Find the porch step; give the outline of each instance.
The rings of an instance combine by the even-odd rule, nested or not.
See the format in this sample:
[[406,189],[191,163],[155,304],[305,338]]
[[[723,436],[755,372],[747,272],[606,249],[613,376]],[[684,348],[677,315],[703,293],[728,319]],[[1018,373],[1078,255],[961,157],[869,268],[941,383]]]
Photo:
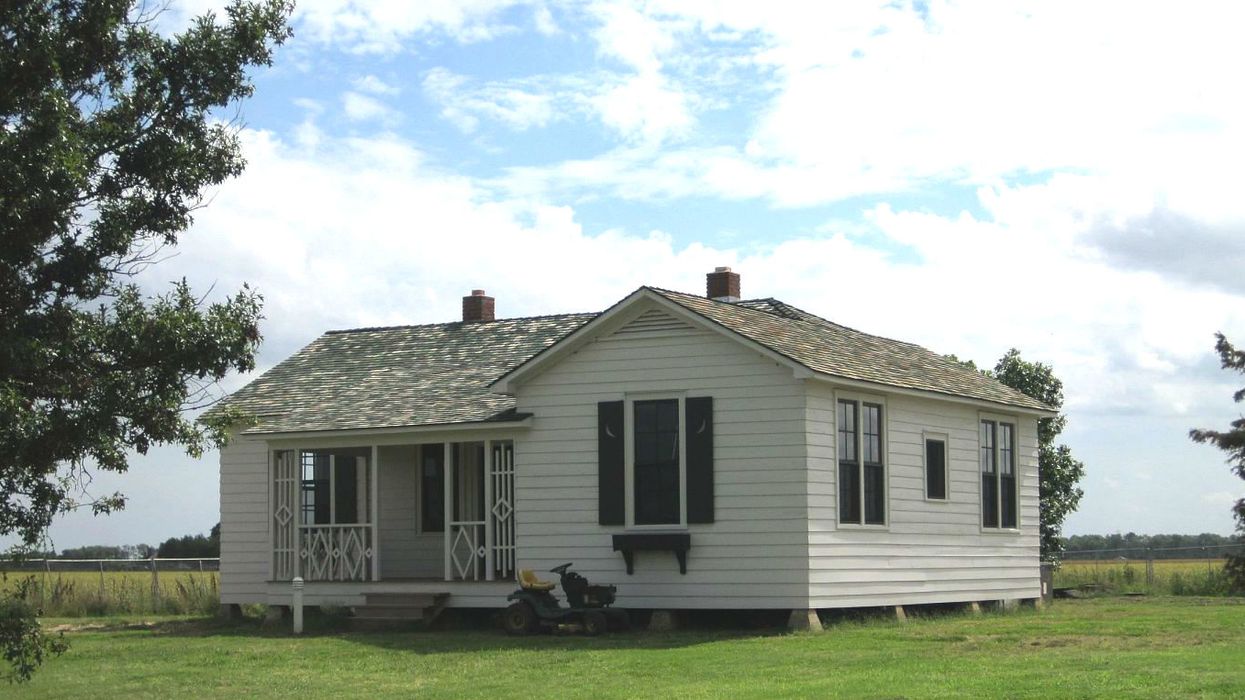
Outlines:
[[450,595],[449,593],[370,593],[365,595],[365,605],[355,606],[352,627],[370,629],[396,626],[422,621],[429,625],[439,615]]

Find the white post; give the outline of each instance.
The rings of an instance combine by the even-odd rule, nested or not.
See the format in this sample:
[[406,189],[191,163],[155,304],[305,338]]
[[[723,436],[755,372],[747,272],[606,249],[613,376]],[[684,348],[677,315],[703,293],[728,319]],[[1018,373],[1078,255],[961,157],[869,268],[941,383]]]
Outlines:
[[494,464],[491,440],[485,440],[484,446],[485,456],[483,468],[484,488],[483,520],[484,524],[485,566],[485,581],[494,581],[494,535],[492,506],[494,494],[493,474]]
[[303,463],[301,451],[297,448],[292,450],[294,462],[295,490],[294,500],[291,506],[293,510],[293,576],[301,579],[301,538],[303,514],[303,494],[302,489],[303,471]]
[[444,577],[447,582],[453,580],[451,545],[452,541],[453,501],[453,473],[454,467],[452,459],[452,443],[447,442],[444,444],[443,493],[444,502],[443,507],[444,516],[443,529],[444,555]]
[[293,634],[298,635],[303,632],[303,598],[304,580],[300,577],[295,577],[292,582],[293,589],[292,602]]
[[380,581],[379,515],[379,450],[377,445],[373,445],[371,451],[370,505],[369,511],[371,522],[371,548],[372,552],[371,569],[371,580]]
[[278,467],[279,451],[269,449],[267,489],[268,493],[267,528],[268,536],[267,540],[270,548],[268,560],[268,581],[276,580],[276,550],[275,525],[274,521],[276,508],[276,475]]

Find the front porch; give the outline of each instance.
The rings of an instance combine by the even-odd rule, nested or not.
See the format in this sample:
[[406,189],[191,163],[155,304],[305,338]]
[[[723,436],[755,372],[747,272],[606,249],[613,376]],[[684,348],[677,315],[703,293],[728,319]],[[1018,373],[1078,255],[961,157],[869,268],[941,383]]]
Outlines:
[[[306,582],[303,592],[303,601],[305,606],[318,606],[325,605],[355,607],[365,605],[367,595],[388,594],[432,595],[450,593],[449,607],[464,608],[499,608],[507,606],[506,596],[515,590],[516,584],[512,581],[456,581],[448,583],[436,580],[408,580],[399,580],[355,582]],[[267,584],[266,603],[271,606],[291,606],[293,602],[293,588],[290,582],[273,581]]]
[[514,447],[513,435],[466,435],[452,441],[438,435],[387,436],[370,444],[347,443],[341,438],[270,443],[270,499],[271,567],[267,587],[270,605],[289,605],[293,578],[303,578],[305,603],[353,605],[369,593],[433,593],[453,591],[455,606],[469,605],[475,597],[497,607],[515,580]]

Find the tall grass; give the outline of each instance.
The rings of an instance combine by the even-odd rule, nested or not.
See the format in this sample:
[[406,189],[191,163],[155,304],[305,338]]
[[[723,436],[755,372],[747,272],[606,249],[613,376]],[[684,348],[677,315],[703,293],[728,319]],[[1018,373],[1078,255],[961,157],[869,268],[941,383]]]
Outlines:
[[1230,582],[1224,570],[1223,559],[1182,560],[1154,560],[1152,572],[1148,572],[1146,560],[1117,559],[1113,560],[1066,560],[1054,574],[1054,587],[1059,588],[1076,588],[1112,593],[1142,593],[1155,595],[1220,596],[1230,594]]
[[93,572],[9,573],[0,578],[0,587],[20,593],[41,610],[43,615],[61,617],[102,616],[125,614],[211,614],[219,608],[219,590],[218,575],[214,572],[161,572],[158,586],[153,586],[152,574],[143,572],[107,572],[103,574]]

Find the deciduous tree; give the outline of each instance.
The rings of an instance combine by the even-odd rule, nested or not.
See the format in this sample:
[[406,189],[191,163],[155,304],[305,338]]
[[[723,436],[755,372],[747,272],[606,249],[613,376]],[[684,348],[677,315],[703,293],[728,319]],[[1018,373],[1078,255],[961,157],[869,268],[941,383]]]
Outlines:
[[[206,190],[240,173],[244,166],[235,125],[224,111],[252,93],[249,69],[270,63],[274,46],[287,39],[289,6],[284,0],[231,3],[222,22],[209,13],[172,37],[157,30],[145,4],[122,0],[12,0],[0,3],[0,534],[16,534],[27,547],[35,546],[55,515],[84,501],[101,513],[123,505],[122,496],[84,497],[89,469],[125,472],[130,451],[145,453],[153,444],[181,444],[194,456],[223,439],[224,422],[236,418],[222,413],[213,424],[195,424],[186,410],[209,399],[213,386],[230,371],[252,370],[259,337],[260,297],[246,287],[226,301],[205,305],[183,279],[166,292],[148,296],[132,279],[188,228]],[[64,646],[41,635],[30,604],[12,595],[0,601],[0,646],[16,680],[27,680],[47,653],[58,653]]]
[[[1067,418],[1061,413],[1053,418],[1044,418],[1038,420],[1040,528],[1041,553],[1044,560],[1058,560],[1062,553],[1064,543],[1061,537],[1062,524],[1068,515],[1076,510],[1084,492],[1077,485],[1084,476],[1084,464],[1074,458],[1066,445],[1056,445],[1055,440],[1066,426]],[[1025,361],[1014,347],[1000,359],[991,374],[1001,382],[1057,409],[1061,408],[1064,398],[1061,380],[1054,376],[1052,369],[1045,364]]]
[[[130,450],[145,453],[152,444],[179,444],[195,455],[222,439],[220,424],[204,426],[190,420],[185,410],[208,398],[212,387],[231,370],[252,370],[259,337],[260,297],[246,287],[226,301],[205,305],[183,280],[164,293],[145,295],[132,278],[187,229],[206,189],[238,174],[244,166],[235,125],[222,119],[223,111],[253,93],[248,69],[270,63],[274,46],[287,39],[289,6],[280,1],[230,4],[223,23],[209,13],[172,37],[158,32],[144,7],[127,0],[16,1],[0,4],[0,243],[0,534],[16,534],[28,545],[35,544],[55,514],[78,505],[87,468],[124,472]],[[123,505],[122,497],[84,498],[100,513]]]

